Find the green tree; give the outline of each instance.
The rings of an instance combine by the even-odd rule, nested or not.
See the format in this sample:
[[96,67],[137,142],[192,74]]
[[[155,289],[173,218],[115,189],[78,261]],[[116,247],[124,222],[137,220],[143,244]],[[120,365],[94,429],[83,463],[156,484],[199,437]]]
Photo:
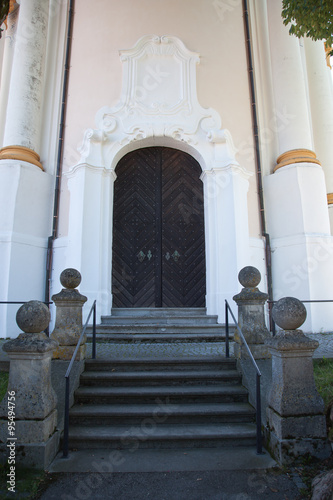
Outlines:
[[299,38],[306,36],[314,40],[325,40],[328,46],[333,46],[333,0],[283,0],[282,18],[285,25],[291,24],[289,32]]
[[1,39],[1,34],[3,30],[2,31],[1,26],[6,19],[9,11],[10,5],[10,1],[8,0],[0,0],[0,37]]

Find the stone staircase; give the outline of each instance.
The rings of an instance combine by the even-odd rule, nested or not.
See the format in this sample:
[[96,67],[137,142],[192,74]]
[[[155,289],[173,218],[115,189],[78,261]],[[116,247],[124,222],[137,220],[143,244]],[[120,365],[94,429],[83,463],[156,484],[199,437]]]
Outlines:
[[[174,342],[219,342],[225,340],[225,329],[223,325],[217,323],[217,316],[207,315],[205,308],[113,308],[111,316],[102,317],[101,324],[97,326],[96,339],[99,342],[147,342],[151,343]],[[88,336],[88,341],[92,340],[91,328],[87,330]]]
[[112,317],[104,318],[98,329],[98,341],[123,343],[132,342],[146,345],[146,357],[133,355],[129,358],[86,360],[85,369],[80,378],[80,386],[75,393],[75,403],[70,412],[70,424],[69,439],[70,449],[167,449],[190,448],[248,447],[254,448],[256,441],[255,412],[248,402],[248,393],[241,383],[241,374],[237,371],[235,359],[217,355],[205,354],[188,356],[184,350],[176,356],[156,356],[156,344],[154,357],[149,355],[153,342],[162,342],[164,351],[167,343],[171,346],[176,342],[204,343],[224,340],[224,328],[218,324],[215,317],[205,315],[205,310],[156,310],[142,310],[114,310]]

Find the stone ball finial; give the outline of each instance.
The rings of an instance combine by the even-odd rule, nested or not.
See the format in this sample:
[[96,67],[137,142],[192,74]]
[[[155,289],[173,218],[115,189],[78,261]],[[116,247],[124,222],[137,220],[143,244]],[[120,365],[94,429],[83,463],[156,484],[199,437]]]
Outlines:
[[303,303],[299,300],[293,297],[284,297],[275,303],[272,309],[272,316],[274,321],[278,326],[284,330],[296,330],[303,324],[306,319],[307,314],[306,309]]
[[18,310],[16,316],[16,320],[17,324],[22,331],[26,333],[40,333],[44,331],[49,324],[50,320],[50,312],[47,306],[42,302],[35,300],[26,303],[21,306]]
[[254,267],[250,266],[247,266],[242,269],[241,270],[238,275],[238,279],[241,285],[245,288],[254,288],[258,286],[261,280],[261,275],[258,269]]
[[68,268],[63,271],[62,272],[60,276],[60,281],[63,287],[69,289],[74,289],[78,287],[80,285],[81,281],[81,276],[80,272],[73,268]]

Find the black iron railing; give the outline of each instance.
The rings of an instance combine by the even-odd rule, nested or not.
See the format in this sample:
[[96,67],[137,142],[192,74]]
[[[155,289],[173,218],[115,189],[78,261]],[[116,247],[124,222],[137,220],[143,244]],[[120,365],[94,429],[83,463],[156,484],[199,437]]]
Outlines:
[[241,330],[229,305],[227,300],[225,300],[225,314],[226,336],[226,357],[229,357],[229,320],[228,316],[229,311],[234,321],[236,327],[243,343],[248,353],[250,359],[256,371],[256,444],[257,454],[263,454],[262,447],[262,432],[261,428],[262,424],[261,419],[261,394],[260,383],[261,373],[255,360],[254,359],[252,354]]
[[93,338],[92,355],[92,359],[96,359],[96,299],[91,308],[85,324],[83,327],[81,334],[75,349],[67,370],[65,376],[65,398],[64,421],[63,450],[63,457],[66,458],[68,457],[69,443],[69,411],[70,379],[70,374],[72,367],[80,346],[82,340],[85,334],[91,315],[93,314]]

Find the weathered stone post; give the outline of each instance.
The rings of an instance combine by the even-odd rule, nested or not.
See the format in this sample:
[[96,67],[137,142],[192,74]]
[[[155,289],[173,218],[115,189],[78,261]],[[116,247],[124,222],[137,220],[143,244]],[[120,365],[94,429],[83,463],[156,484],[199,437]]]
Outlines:
[[297,298],[287,297],[278,301],[274,306],[272,312],[274,321],[282,330],[277,332],[274,338],[267,341],[272,357],[272,382],[267,411],[269,432],[269,446],[275,458],[281,463],[290,463],[297,457],[307,453],[318,458],[325,458],[329,456],[331,451],[327,439],[324,411],[324,403],[315,386],[312,355],[318,346],[318,342],[307,337],[298,329],[304,322],[306,318],[306,308]]
[[[240,271],[238,277],[240,284],[244,287],[241,292],[233,297],[238,306],[238,323],[250,348],[252,354],[255,359],[265,359],[270,357],[269,351],[265,344],[265,340],[270,339],[270,334],[265,325],[265,319],[264,306],[268,296],[266,293],[260,292],[257,287],[261,280],[261,276],[259,270],[251,266],[247,266]],[[237,330],[234,336],[235,343],[234,350],[235,357],[241,359],[246,359],[248,356],[246,349],[242,342]]]
[[[3,346],[3,350],[7,352],[10,359],[10,364],[8,392],[1,407],[1,416],[6,418],[13,415],[8,411],[11,407],[14,414],[14,420],[2,421],[1,430],[1,441],[15,458],[16,463],[24,463],[24,465],[43,468],[48,466],[58,451],[59,435],[56,431],[57,417],[56,403],[57,399],[51,384],[51,362],[53,349],[57,347],[57,342],[48,338],[43,331],[49,324],[50,313],[46,305],[38,301],[30,301],[19,308],[16,319],[18,325],[23,332],[15,339],[6,342]],[[9,426],[13,422],[15,422],[13,426]]]
[[[81,274],[75,269],[70,268],[64,270],[60,276],[60,282],[64,287],[61,292],[52,296],[52,299],[56,306],[56,316],[55,327],[51,335],[52,338],[58,341],[59,347],[53,352],[53,357],[57,359],[70,360],[73,354],[82,330],[82,308],[87,298],[76,289],[81,282]],[[75,360],[81,360],[85,358],[86,348],[86,337],[84,337]]]

